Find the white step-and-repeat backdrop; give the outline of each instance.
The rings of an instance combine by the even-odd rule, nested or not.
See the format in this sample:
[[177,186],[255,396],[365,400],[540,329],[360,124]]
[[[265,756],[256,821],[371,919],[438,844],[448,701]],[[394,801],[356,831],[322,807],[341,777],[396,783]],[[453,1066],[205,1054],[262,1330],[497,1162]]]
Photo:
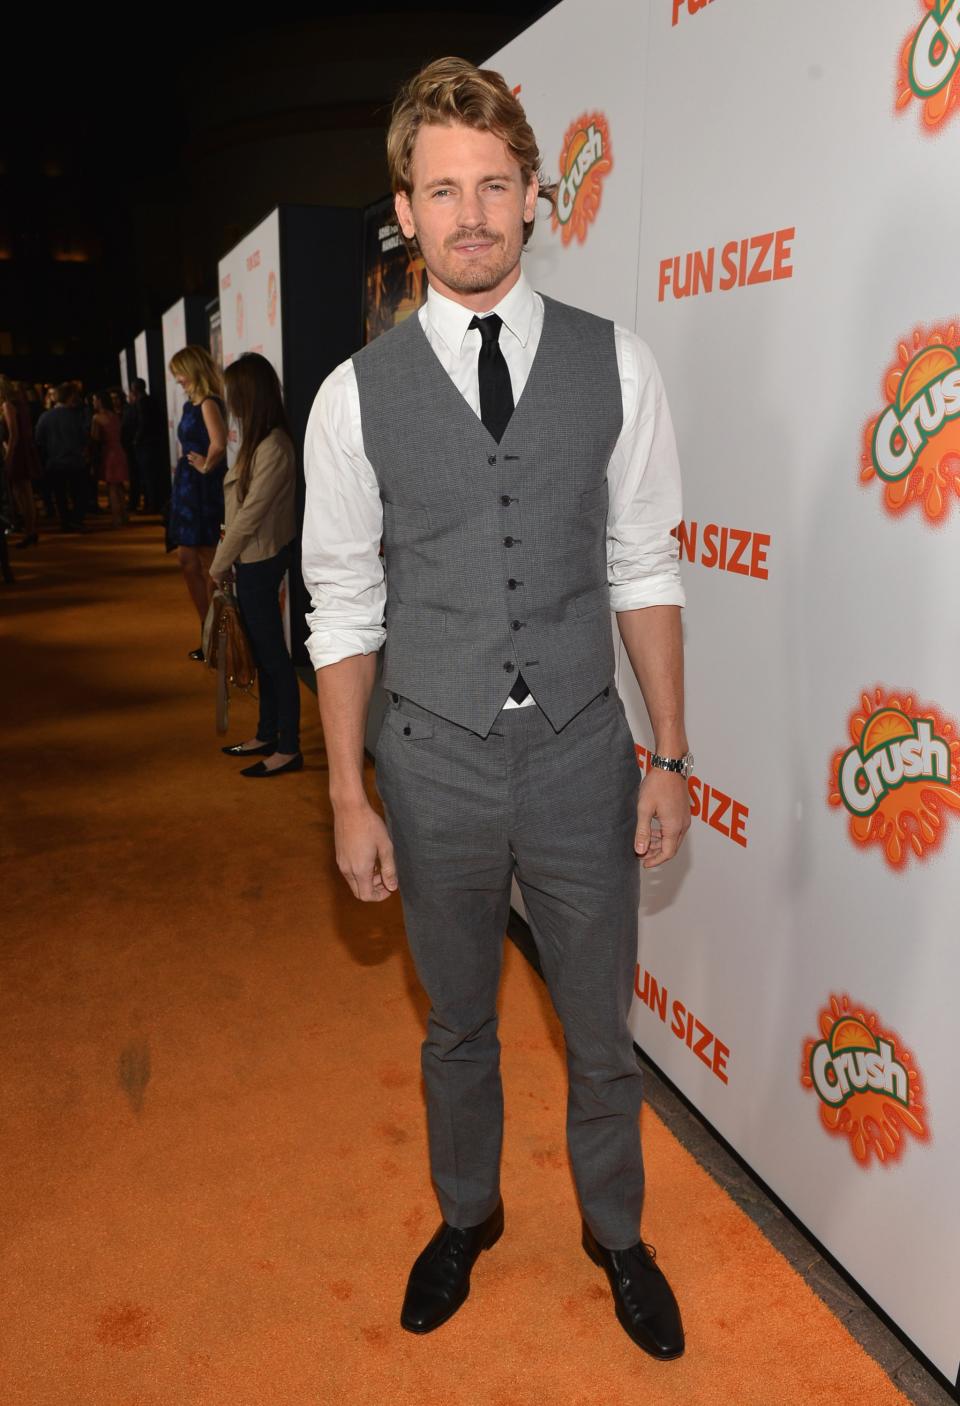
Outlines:
[[177,432],[186,397],[181,387],[170,371],[170,361],[174,354],[186,346],[186,314],[185,301],[182,297],[163,313],[161,323],[166,391],[167,420],[170,464],[175,466],[179,459]]
[[258,351],[271,362],[282,382],[283,370],[280,282],[280,211],[276,209],[218,262],[224,369],[244,351]]
[[150,383],[150,376],[148,358],[147,333],[145,329],[137,335],[134,342],[134,351],[136,374],[136,378],[142,378],[146,383],[148,394],[153,390]]
[[[271,362],[282,382],[283,374],[280,280],[280,212],[276,209],[220,260],[218,266],[222,328],[223,365],[225,370],[242,352],[257,351]],[[230,423],[228,438],[228,461],[232,466],[237,450],[236,426]]]
[[[550,173],[562,179],[558,218],[541,215],[527,260],[536,286],[635,328],[654,350],[666,383],[684,470],[684,520],[678,530],[685,585],[688,729],[696,759],[689,840],[677,861],[645,876],[632,1030],[646,1051],[939,1368],[956,1381],[960,1351],[960,1227],[955,1192],[960,1136],[953,1001],[960,984],[960,653],[955,612],[960,514],[960,297],[956,173],[960,166],[960,0],[807,0],[802,6],[745,0],[567,0],[489,62],[519,89]],[[621,653],[619,678],[643,766],[652,737],[628,659]]]

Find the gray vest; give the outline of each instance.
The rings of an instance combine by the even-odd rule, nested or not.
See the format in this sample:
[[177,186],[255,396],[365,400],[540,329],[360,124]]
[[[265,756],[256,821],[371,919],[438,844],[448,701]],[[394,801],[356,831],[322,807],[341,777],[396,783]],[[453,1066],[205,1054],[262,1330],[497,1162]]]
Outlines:
[[497,444],[444,371],[415,314],[353,356],[359,390],[364,448],[380,483],[387,590],[384,686],[485,738],[519,673],[555,729],[559,730],[611,680],[615,670],[606,564],[607,466],[622,426],[622,399],[612,323],[544,296],[544,328],[530,375],[501,442]]

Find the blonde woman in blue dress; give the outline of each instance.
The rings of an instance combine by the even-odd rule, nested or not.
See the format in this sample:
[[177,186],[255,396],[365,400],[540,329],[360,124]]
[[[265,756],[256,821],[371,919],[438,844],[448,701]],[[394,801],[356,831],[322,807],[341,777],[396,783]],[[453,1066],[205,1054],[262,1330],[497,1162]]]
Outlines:
[[[192,344],[174,354],[169,363],[171,373],[187,397],[177,432],[180,454],[172,483],[168,529],[168,549],[176,549],[178,560],[191,599],[199,616],[202,630],[213,588],[208,573],[218,543],[224,515],[223,481],[226,470],[226,428],[221,374],[207,349]],[[204,660],[201,646],[189,652],[191,659]]]

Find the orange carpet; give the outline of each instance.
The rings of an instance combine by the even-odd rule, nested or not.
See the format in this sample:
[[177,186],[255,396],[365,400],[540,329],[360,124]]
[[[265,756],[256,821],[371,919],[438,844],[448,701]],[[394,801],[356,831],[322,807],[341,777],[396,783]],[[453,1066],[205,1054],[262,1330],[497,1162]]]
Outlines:
[[[423,1339],[402,1333],[397,1320],[407,1269],[439,1219],[427,1176],[418,1051],[425,1011],[404,947],[398,899],[373,908],[355,902],[334,870],[321,738],[313,697],[304,692],[306,772],[257,784],[219,753],[211,675],[185,657],[197,634],[184,587],[151,522],[119,531],[44,540],[35,552],[13,553],[18,585],[2,590],[5,820],[0,1034],[2,1253],[0,1261],[1,1406],[422,1406],[633,1406],[645,1402],[730,1406],[831,1406],[850,1399],[882,1406],[905,1400],[744,1215],[648,1111],[643,1115],[650,1192],[645,1227],[684,1307],[689,1351],[678,1363],[656,1364],[631,1345],[614,1319],[605,1280],[583,1255],[563,1139],[564,1077],[558,1029],[538,981],[508,943],[501,1022],[508,1115],[504,1164],[506,1236],[476,1267],[471,1300],[449,1325]],[[235,703],[229,740],[253,734],[253,704]]]

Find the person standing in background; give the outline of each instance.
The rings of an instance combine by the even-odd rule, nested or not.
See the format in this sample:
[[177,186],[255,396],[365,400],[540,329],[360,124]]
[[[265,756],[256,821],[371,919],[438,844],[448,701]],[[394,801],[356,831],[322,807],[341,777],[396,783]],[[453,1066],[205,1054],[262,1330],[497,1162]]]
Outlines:
[[20,384],[30,413],[32,426],[35,430],[36,423],[43,409],[42,398],[42,387],[34,383],[25,382]]
[[144,378],[136,378],[129,389],[135,416],[134,447],[140,486],[143,496],[145,511],[152,513],[163,512],[171,492],[168,433],[166,422],[155,397],[149,395]]
[[101,457],[101,445],[92,435],[92,427],[94,412],[93,399],[92,395],[83,391],[81,383],[75,383],[75,397],[72,404],[80,416],[84,431],[86,472],[84,489],[85,495],[84,511],[95,516],[104,515],[99,500],[99,484],[102,478]]
[[261,778],[303,769],[299,743],[300,700],[299,685],[284,638],[278,591],[291,562],[290,545],[296,532],[295,509],[296,461],[278,378],[273,365],[258,352],[241,354],[223,373],[228,412],[238,424],[240,443],[236,461],[224,480],[226,530],[209,571],[212,581],[220,586],[232,565],[235,571],[238,602],[258,670],[259,720],[255,738],[221,749],[232,756],[260,755],[263,759],[240,772],[244,777]]
[[[37,488],[43,503],[46,522],[51,523],[57,516],[56,506],[51,477],[44,467],[41,459]],[[30,403],[34,435],[36,440],[36,428],[40,418],[47,408],[52,408],[52,400],[48,401],[48,391],[44,384],[38,383],[32,387],[33,397]]]
[[[213,587],[209,574],[224,515],[223,481],[226,469],[226,430],[220,373],[205,347],[189,345],[174,354],[168,367],[187,397],[178,429],[180,455],[173,480],[169,512],[168,550],[175,549],[188,592],[199,617],[202,631]],[[189,657],[202,662],[204,657],[202,646],[189,651]]]
[[41,465],[35,442],[31,415],[22,387],[0,375],[0,408],[6,432],[4,465],[11,497],[20,515],[24,532],[23,538],[16,544],[17,548],[25,548],[38,544],[37,517],[33,483],[41,476]]
[[118,415],[115,411],[109,393],[99,392],[92,396],[94,414],[91,423],[91,440],[98,449],[98,474],[106,484],[111,515],[112,525],[115,529],[125,525],[129,518],[124,498],[124,488],[129,478],[127,458],[121,442],[121,423]]
[[128,501],[128,512],[132,514],[139,510],[142,496],[142,488],[135,453],[136,411],[131,392],[125,394],[120,391],[111,393],[115,412],[120,416],[121,434],[121,442],[127,459],[129,478]]
[[86,439],[80,414],[76,406],[77,392],[74,383],[64,382],[54,391],[54,405],[40,416],[36,429],[36,443],[46,472],[49,478],[62,532],[82,532],[87,490]]

